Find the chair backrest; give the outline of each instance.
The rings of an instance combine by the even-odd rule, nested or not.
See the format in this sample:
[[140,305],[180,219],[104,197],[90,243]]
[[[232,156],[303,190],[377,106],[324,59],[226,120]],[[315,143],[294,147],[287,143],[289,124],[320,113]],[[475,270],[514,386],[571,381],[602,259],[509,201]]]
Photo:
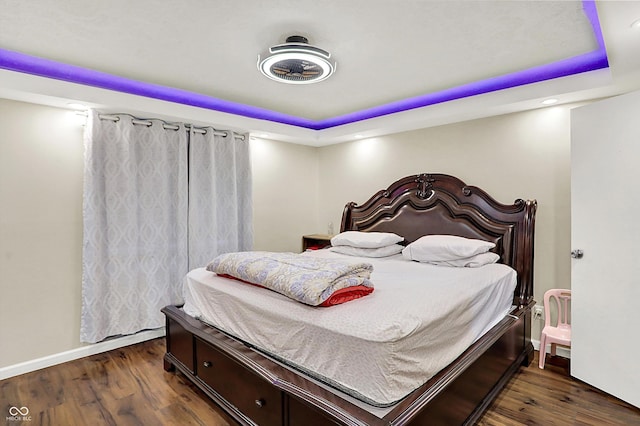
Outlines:
[[[545,292],[544,297],[545,325],[549,326],[549,325],[561,328],[570,327],[569,316],[569,302],[571,299],[571,290],[565,289],[551,289]],[[551,300],[555,301],[555,304],[557,312],[557,321],[555,325],[551,323]]]

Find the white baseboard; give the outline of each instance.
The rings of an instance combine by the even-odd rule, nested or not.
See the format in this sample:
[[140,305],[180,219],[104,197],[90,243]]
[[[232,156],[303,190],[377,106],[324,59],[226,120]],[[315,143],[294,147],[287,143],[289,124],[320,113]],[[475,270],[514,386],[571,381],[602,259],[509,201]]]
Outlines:
[[115,338],[63,352],[5,367],[0,368],[0,380],[5,379],[62,363],[123,347],[164,336],[165,334],[165,327],[144,331],[131,335]]
[[[567,347],[560,346],[556,346],[556,354],[559,356],[570,359],[571,357],[571,349]],[[538,340],[534,340],[532,339],[531,341],[534,347],[534,349],[539,351],[540,347],[540,341]],[[547,348],[547,353],[550,353],[550,345],[548,345]]]

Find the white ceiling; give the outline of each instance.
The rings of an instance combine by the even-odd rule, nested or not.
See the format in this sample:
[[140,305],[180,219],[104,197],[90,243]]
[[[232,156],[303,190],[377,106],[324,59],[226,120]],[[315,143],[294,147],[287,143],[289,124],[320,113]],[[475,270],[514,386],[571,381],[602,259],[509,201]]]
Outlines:
[[[595,50],[599,47],[581,1],[542,1],[316,0],[238,1],[216,0],[117,0],[103,1],[71,0],[0,0],[0,48],[103,72],[129,79],[166,86],[305,119],[323,120],[550,63]],[[366,137],[539,107],[542,99],[555,96],[563,103],[606,97],[640,88],[640,29],[631,29],[631,23],[640,17],[640,1],[597,1],[597,7],[609,61],[609,68],[469,97],[317,131],[281,123],[163,101],[0,69],[0,96],[60,106],[73,99],[109,111],[123,111],[217,125],[311,145],[323,145],[352,139],[356,133]],[[331,52],[338,65],[336,74],[327,80],[313,85],[288,85],[267,79],[256,69],[257,55],[293,34],[306,36],[312,44]]]

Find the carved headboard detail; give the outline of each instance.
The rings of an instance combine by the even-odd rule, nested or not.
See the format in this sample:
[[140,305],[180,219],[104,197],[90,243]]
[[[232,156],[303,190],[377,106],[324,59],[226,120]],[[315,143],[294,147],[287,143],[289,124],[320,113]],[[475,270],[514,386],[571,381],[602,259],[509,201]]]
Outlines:
[[407,244],[425,235],[444,234],[493,241],[496,245],[494,251],[501,256],[500,261],[514,268],[518,275],[518,282],[514,295],[514,304],[525,305],[533,299],[533,261],[535,216],[537,205],[535,200],[525,201],[519,198],[509,205],[499,203],[480,188],[467,185],[456,177],[443,174],[419,174],[405,177],[392,184],[385,190],[379,191],[361,206],[351,202],[346,205],[342,216],[341,231],[353,230],[366,231],[393,232],[405,237]]

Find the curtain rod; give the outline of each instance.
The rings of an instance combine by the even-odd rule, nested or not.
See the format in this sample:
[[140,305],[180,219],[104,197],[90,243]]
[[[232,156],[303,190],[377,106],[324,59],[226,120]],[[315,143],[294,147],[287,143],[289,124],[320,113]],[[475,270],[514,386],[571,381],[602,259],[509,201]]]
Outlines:
[[[184,127],[188,130],[192,129],[195,133],[204,134],[208,132],[207,128],[199,127],[187,123]],[[98,114],[99,119],[108,120],[116,122],[121,119],[116,115],[102,114]],[[139,125],[151,126],[153,122],[146,120],[138,119],[132,116],[132,123]],[[169,123],[163,120],[158,120],[163,122],[163,128],[169,130],[178,130],[180,127],[177,125]],[[229,133],[226,131],[221,131],[213,129],[213,134],[226,137]],[[246,136],[232,132],[234,138],[244,141]],[[78,112],[79,114],[84,115],[89,115],[85,112]]]

